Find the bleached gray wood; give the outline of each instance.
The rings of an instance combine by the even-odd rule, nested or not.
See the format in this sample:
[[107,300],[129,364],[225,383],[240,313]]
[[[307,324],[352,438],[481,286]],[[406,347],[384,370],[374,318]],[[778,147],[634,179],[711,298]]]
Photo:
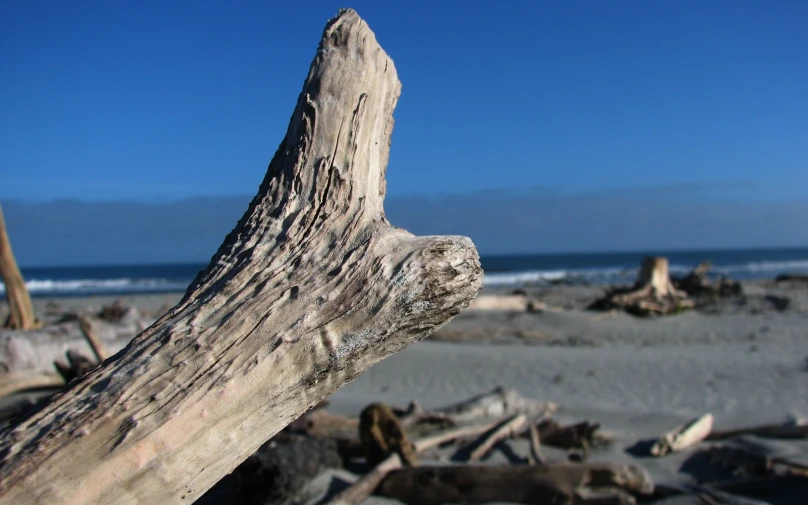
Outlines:
[[483,283],[475,246],[465,237],[417,237],[388,223],[382,211],[393,111],[401,90],[395,68],[364,21],[350,9],[328,22],[287,132],[250,207],[179,304],[110,359],[0,439],[0,502],[9,504],[190,503],[297,416],[383,358],[426,336],[467,306]]

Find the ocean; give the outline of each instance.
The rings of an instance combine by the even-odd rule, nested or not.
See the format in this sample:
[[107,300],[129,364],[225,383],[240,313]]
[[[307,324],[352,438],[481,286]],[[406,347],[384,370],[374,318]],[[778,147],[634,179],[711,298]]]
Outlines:
[[[655,255],[669,258],[671,275],[684,275],[701,261],[708,260],[712,263],[714,276],[724,275],[740,280],[770,278],[782,273],[808,273],[808,248],[790,248],[786,249],[767,249],[627,252],[620,253],[550,254],[482,256],[481,262],[485,272],[485,285],[490,286],[520,286],[544,284],[563,281],[595,284],[616,283],[631,284],[635,278],[640,261],[644,256]],[[173,292],[183,292],[205,264],[191,264],[31,267],[21,268],[30,294],[35,297],[104,295]],[[0,283],[0,294],[4,294],[6,288]]]

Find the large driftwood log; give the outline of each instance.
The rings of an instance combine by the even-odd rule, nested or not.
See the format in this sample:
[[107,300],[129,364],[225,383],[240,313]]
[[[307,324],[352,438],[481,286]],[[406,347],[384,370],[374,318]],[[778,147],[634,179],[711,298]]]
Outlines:
[[190,503],[296,417],[381,359],[426,336],[467,306],[483,283],[479,259],[471,241],[463,237],[416,237],[388,223],[382,210],[393,110],[401,89],[393,63],[377,43],[374,34],[353,10],[344,10],[327,25],[286,134],[249,209],[178,304],[119,353],[54,397],[48,405],[3,434],[0,440],[0,502],[9,504]]
[[376,490],[376,494],[395,498],[409,505],[440,505],[446,503],[481,504],[498,501],[535,505],[554,504],[615,503],[636,503],[631,494],[650,495],[654,490],[653,482],[645,471],[635,466],[600,463],[602,464],[556,464],[545,466],[468,466],[464,465],[402,468],[391,472],[383,479]]
[[9,306],[9,316],[3,325],[9,328],[26,330],[37,327],[38,323],[35,317],[32,303],[22,275],[16,263],[6,228],[2,208],[0,208],[0,276],[5,286],[5,293]]

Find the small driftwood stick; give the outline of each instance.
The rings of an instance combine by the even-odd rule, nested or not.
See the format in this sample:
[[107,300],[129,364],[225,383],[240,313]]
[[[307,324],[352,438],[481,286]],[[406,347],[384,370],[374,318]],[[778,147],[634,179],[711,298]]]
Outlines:
[[529,431],[531,442],[530,449],[531,463],[534,464],[546,465],[547,463],[541,452],[541,439],[536,424],[531,422],[529,427]]
[[477,251],[468,238],[452,236],[417,237],[390,224],[384,213],[385,176],[395,108],[401,88],[393,62],[376,41],[375,35],[355,11],[347,9],[328,22],[287,129],[257,193],[245,213],[176,306],[116,354],[0,435],[0,504],[190,504],[274,435],[314,405],[382,359],[429,335],[465,308],[483,284]]
[[22,391],[34,389],[53,388],[61,387],[65,385],[65,381],[59,374],[53,373],[12,373],[8,374],[0,375],[0,398],[2,398],[16,393]]
[[[394,453],[350,486],[329,500],[328,505],[358,505],[374,492],[378,485],[390,471],[401,468],[402,463],[398,454]],[[416,453],[423,452],[453,440],[466,437],[477,436],[490,430],[501,423],[497,422],[456,428],[445,432],[419,439],[412,443]]]
[[105,345],[93,330],[92,323],[88,317],[84,316],[79,316],[79,326],[84,336],[91,348],[97,359],[98,363],[102,363],[109,355]]
[[609,503],[634,503],[633,498],[628,493],[648,495],[653,493],[653,484],[648,474],[640,468],[630,465],[602,464],[571,464],[565,463],[545,466],[491,466],[479,465],[427,466],[402,468],[388,474],[376,490],[376,494],[395,498],[409,505],[440,505],[446,503],[480,504],[491,502],[510,502],[531,505],[543,505],[549,503],[579,504],[587,502],[587,497],[593,498],[590,503],[604,503],[603,498],[618,496],[618,500]]
[[712,415],[708,413],[684,425],[678,427],[662,435],[652,446],[650,451],[653,456],[663,456],[671,452],[678,452],[694,446],[704,440],[709,434],[712,428],[714,419]]
[[402,463],[398,453],[393,453],[386,459],[377,465],[368,473],[330,500],[326,505],[358,505],[362,502],[375,491],[379,484],[391,471],[402,468]]
[[527,422],[527,417],[522,414],[517,414],[507,419],[499,424],[493,429],[483,435],[470,446],[474,449],[463,448],[459,449],[452,458],[453,460],[461,455],[468,454],[468,460],[473,462],[479,460],[490,451],[493,446],[500,441],[514,436]]

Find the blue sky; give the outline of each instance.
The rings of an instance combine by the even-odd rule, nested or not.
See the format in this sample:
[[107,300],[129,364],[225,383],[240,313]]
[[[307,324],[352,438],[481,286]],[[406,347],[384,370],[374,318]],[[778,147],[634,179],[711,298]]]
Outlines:
[[[398,107],[388,177],[389,196],[459,194],[500,189],[540,188],[556,194],[633,191],[639,188],[695,188],[708,197],[740,201],[804,199],[808,185],[808,1],[605,1],[525,2],[352,2],[397,66],[404,90]],[[60,199],[162,201],[192,197],[254,194],[286,127],[324,25],[345,2],[99,1],[1,1],[0,8],[0,143],[0,198],[42,201]]]

